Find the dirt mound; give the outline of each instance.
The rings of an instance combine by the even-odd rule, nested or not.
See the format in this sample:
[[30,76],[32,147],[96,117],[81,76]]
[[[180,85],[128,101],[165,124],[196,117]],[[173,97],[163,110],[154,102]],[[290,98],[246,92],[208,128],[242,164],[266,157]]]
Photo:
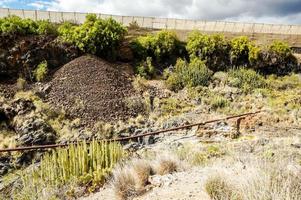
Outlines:
[[54,73],[54,76],[51,82],[51,89],[48,95],[48,99],[53,105],[61,107],[72,117],[81,118],[84,125],[93,125],[95,122],[100,121],[123,120],[135,115],[135,113],[126,107],[126,99],[134,94],[129,75],[117,64],[109,63],[97,57],[89,55],[85,55],[75,59],[62,67]]

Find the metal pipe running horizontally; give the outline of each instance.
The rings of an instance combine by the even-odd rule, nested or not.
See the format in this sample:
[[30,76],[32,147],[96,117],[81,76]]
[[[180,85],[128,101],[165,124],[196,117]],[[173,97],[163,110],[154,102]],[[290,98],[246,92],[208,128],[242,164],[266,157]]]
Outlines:
[[[243,117],[260,113],[261,111],[257,111],[255,112],[251,112],[238,115],[235,115],[223,118],[211,120],[208,121],[191,124],[176,127],[167,129],[160,130],[143,134],[139,134],[139,135],[125,137],[112,139],[101,139],[97,141],[112,142],[125,141],[151,135],[157,135],[161,133],[164,133],[179,130],[190,128],[196,126],[201,126],[203,125],[221,121],[229,120],[231,119]],[[67,146],[76,144],[78,142],[70,142],[72,143],[57,144],[39,145],[31,146],[27,146],[12,148],[0,149],[0,153],[3,152],[25,151],[28,150],[49,149],[51,149],[61,147],[67,147]],[[92,141],[88,140],[90,141],[86,141],[84,142],[89,143]]]

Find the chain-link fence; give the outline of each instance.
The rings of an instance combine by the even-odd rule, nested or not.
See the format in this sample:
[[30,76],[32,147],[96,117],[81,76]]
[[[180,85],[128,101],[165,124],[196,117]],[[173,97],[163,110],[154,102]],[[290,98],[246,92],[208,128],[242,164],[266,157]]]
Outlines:
[[[194,20],[190,20],[166,18],[143,17],[133,16],[124,16],[100,14],[96,14],[102,18],[112,18],[121,23],[127,26],[134,22],[136,22],[140,27],[154,29],[170,29],[182,31],[187,31],[195,29],[206,32],[215,32],[229,34],[229,33],[252,36],[256,38],[258,34],[267,34],[267,38],[275,37],[272,39],[282,39],[287,41],[294,46],[301,46],[301,25],[290,25],[274,24],[252,23],[235,22],[215,21]],[[76,23],[83,23],[87,13],[71,12],[40,11],[36,10],[23,10],[4,8],[0,8],[0,17],[4,17],[10,15],[16,15],[23,18],[29,18],[35,20],[47,20],[58,23],[65,21],[70,21]]]

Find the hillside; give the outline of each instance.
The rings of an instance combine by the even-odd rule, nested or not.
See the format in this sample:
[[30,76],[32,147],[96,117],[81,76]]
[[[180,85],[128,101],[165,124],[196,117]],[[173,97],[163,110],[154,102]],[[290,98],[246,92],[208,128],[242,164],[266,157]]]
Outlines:
[[0,18],[0,199],[32,200],[75,199],[114,199],[129,200],[156,199],[261,200],[265,199],[286,200],[301,200],[301,75],[300,54],[295,54],[288,43],[278,40],[261,44],[244,35],[228,38],[221,34],[205,34],[198,31],[191,31],[188,38],[183,42],[174,31],[163,30],[150,34],[133,23],[127,28],[113,19],[101,19],[92,14],[87,16],[86,21],[80,25],[70,23],[54,24],[47,21],[24,20],[15,16]]

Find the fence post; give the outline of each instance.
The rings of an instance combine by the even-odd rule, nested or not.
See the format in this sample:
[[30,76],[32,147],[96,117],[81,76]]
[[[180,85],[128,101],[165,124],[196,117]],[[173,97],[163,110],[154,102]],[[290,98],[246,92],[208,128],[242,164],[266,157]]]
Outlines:
[[154,17],[151,18],[152,23],[152,27],[150,28],[154,29]]
[[8,7],[7,10],[8,15],[6,16],[10,16],[10,9]]
[[61,16],[61,21],[64,22],[63,12],[60,12]]
[[35,21],[37,21],[37,10],[35,10]]
[[25,18],[25,16],[24,9],[22,9],[22,13],[24,20]]

